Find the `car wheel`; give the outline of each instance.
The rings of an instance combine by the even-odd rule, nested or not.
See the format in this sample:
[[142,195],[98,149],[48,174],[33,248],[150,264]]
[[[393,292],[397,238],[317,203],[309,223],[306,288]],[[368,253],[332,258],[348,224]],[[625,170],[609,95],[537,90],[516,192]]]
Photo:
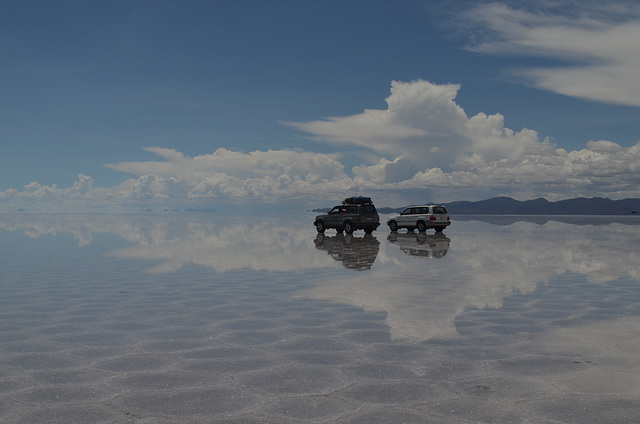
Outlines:
[[398,226],[396,222],[395,221],[391,221],[390,223],[389,221],[389,226],[391,231],[395,231],[394,232],[398,230]]
[[417,228],[419,232],[425,232],[426,230],[426,226],[424,222],[423,221],[419,221],[417,224]]
[[446,227],[444,227],[438,226],[440,227],[435,227],[435,232],[437,233],[441,233],[444,229]]
[[354,232],[354,228],[352,223],[348,221],[344,223],[344,232],[347,234],[351,234]]
[[323,221],[318,221],[316,224],[316,228],[318,233],[324,233],[325,230],[325,226]]

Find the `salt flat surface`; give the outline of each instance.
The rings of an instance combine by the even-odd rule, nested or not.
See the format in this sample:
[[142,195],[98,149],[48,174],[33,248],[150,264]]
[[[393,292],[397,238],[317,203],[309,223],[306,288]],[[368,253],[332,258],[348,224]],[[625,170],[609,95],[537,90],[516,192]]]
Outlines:
[[444,235],[390,232],[384,224],[371,237],[357,231],[353,236],[337,235],[333,229],[318,237],[309,212],[289,216],[233,217],[212,214],[78,215],[0,215],[0,422],[185,423],[628,423],[640,420],[640,217],[565,217],[455,217]]

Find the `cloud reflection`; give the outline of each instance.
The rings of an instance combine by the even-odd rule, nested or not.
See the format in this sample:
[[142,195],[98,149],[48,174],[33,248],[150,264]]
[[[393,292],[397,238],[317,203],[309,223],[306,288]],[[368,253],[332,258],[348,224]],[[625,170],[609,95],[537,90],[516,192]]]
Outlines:
[[505,297],[513,293],[533,293],[541,285],[560,284],[565,274],[581,275],[587,283],[602,284],[624,278],[640,281],[640,254],[637,248],[640,232],[639,220],[601,225],[603,217],[580,218],[580,225],[552,220],[543,222],[507,221],[502,225],[474,220],[457,220],[445,235],[406,233],[389,234],[383,229],[371,236],[317,235],[308,216],[303,213],[297,216],[231,217],[216,214],[120,215],[0,215],[0,228],[9,231],[22,231],[31,237],[72,233],[80,246],[88,245],[100,234],[113,234],[127,241],[130,245],[107,251],[109,257],[154,263],[147,271],[154,273],[178,272],[185,267],[196,265],[221,273],[237,270],[249,270],[299,274],[306,287],[299,295],[309,298],[355,305],[366,309],[385,312],[392,336],[424,340],[440,337],[457,337],[455,319],[468,308],[501,308]]
[[[586,225],[581,217],[581,226],[554,221],[549,221],[543,225],[524,221],[498,226],[476,221],[457,221],[455,228],[448,229],[447,256],[431,261],[431,253],[423,255],[406,255],[407,251],[416,253],[420,244],[416,233],[398,234],[399,239],[412,242],[406,249],[398,248],[398,239],[383,243],[379,256],[386,259],[384,266],[376,267],[375,273],[359,275],[340,281],[328,281],[309,290],[308,295],[313,298],[349,303],[368,309],[386,311],[388,324],[393,336],[425,340],[437,337],[457,337],[455,319],[467,308],[501,308],[505,297],[513,293],[532,293],[542,284],[559,281],[564,274],[582,274],[588,282],[599,284],[625,277],[640,281],[640,272],[636,265],[640,260],[640,253],[635,247],[640,235],[640,225]],[[594,224],[603,221],[599,218],[592,218]]]

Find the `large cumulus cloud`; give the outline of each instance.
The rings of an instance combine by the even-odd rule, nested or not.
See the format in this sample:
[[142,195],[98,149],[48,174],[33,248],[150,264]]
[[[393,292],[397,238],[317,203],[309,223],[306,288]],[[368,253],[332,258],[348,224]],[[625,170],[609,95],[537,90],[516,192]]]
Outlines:
[[[286,124],[313,135],[316,139],[332,143],[360,146],[391,157],[381,168],[378,163],[377,168],[385,172],[384,181],[394,183],[410,179],[418,172],[435,167],[448,171],[452,169],[470,169],[485,165],[494,160],[505,157],[515,159],[522,156],[527,149],[535,146],[538,142],[537,132],[525,129],[517,132],[504,128],[504,117],[498,114],[490,116],[480,114],[469,119],[463,109],[454,101],[461,86],[457,84],[438,85],[422,80],[410,82],[392,81],[390,96],[386,100],[387,110],[366,110],[358,115],[301,123]],[[359,167],[358,172],[363,176],[363,170]]]
[[[455,189],[492,188],[494,192],[520,198],[539,196],[555,199],[577,196],[604,195],[617,198],[638,196],[640,192],[635,187],[638,181],[639,145],[627,148],[605,140],[588,142],[585,149],[568,152],[551,144],[548,139],[541,139],[536,131],[527,128],[515,131],[504,126],[504,117],[500,114],[488,115],[481,113],[468,118],[462,107],[454,103],[460,85],[438,85],[427,81],[420,80],[412,82],[393,82],[387,110],[366,110],[361,114],[306,123],[288,123],[293,126],[327,142],[362,146],[386,155],[376,164],[364,164],[353,168],[354,180],[361,186],[380,189],[408,189],[425,188],[451,192]],[[400,129],[401,136],[392,139],[384,129],[385,126]],[[356,132],[356,125],[362,125],[363,133]],[[368,138],[353,137],[353,134],[366,134]]]
[[43,186],[35,182],[20,190],[11,189],[0,193],[1,205],[15,205],[20,201],[43,200],[81,204],[151,201],[177,201],[222,199],[301,200],[312,202],[324,197],[339,198],[346,194],[371,193],[381,200],[396,199],[404,192],[427,191],[436,201],[475,200],[492,195],[505,195],[521,199],[544,196],[550,200],[582,196],[604,196],[613,198],[640,197],[640,143],[627,148],[605,139],[587,141],[583,150],[567,151],[539,137],[536,131],[529,129],[512,130],[504,126],[504,118],[501,114],[487,115],[482,112],[470,118],[455,100],[460,86],[452,84],[439,85],[423,80],[409,82],[393,82],[385,110],[368,109],[359,114],[309,122],[286,123],[319,141],[351,149],[355,146],[377,158],[345,170],[340,153],[328,154],[297,150],[275,150],[243,152],[220,148],[211,153],[190,157],[174,149],[151,147],[147,150],[159,156],[162,160],[106,164],[108,168],[134,175],[115,187],[96,187],[91,177],[81,175],[72,187]]

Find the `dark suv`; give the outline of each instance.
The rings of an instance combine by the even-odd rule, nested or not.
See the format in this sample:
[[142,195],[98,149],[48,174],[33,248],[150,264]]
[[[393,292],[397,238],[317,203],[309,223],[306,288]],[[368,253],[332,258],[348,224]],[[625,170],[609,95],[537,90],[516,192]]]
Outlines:
[[362,229],[367,234],[371,234],[379,225],[379,217],[376,208],[369,197],[348,197],[342,203],[342,205],[335,206],[328,214],[319,215],[315,218],[314,223],[318,232],[323,233],[326,229],[333,228],[339,233],[351,234],[356,230]]

